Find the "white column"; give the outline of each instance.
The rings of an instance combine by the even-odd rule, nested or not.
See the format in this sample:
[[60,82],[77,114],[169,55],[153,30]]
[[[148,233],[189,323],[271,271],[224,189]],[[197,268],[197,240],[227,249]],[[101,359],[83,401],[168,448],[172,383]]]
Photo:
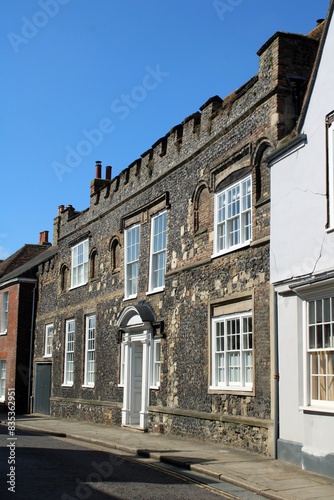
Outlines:
[[128,425],[129,423],[130,403],[129,405],[130,390],[129,392],[130,372],[130,366],[131,344],[129,333],[125,333],[125,338],[123,342],[124,346],[124,380],[123,397],[122,418],[122,425]]
[[149,402],[149,364],[150,358],[149,353],[151,333],[147,331],[144,331],[145,337],[142,341],[143,347],[142,370],[142,396],[141,401],[140,422],[140,426],[142,429],[146,429],[148,425],[148,410],[147,410]]

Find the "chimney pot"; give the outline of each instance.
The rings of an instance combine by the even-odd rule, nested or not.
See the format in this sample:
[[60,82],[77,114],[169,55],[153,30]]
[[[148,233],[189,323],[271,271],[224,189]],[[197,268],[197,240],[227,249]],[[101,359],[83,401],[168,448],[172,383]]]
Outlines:
[[111,180],[112,174],[112,167],[110,166],[106,166],[106,180]]
[[101,172],[102,166],[101,161],[96,161],[95,166],[95,178],[100,179],[101,177]]

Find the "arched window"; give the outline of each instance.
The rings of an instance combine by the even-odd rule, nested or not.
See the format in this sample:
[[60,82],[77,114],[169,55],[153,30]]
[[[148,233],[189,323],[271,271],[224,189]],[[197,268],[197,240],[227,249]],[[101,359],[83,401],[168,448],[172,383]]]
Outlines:
[[120,266],[121,256],[120,257],[121,249],[119,240],[117,237],[113,237],[110,243],[111,261],[111,269],[113,273],[117,272],[120,270]]
[[68,288],[68,278],[69,274],[67,265],[66,264],[62,264],[60,271],[61,287],[61,291],[63,292],[67,290]]
[[90,253],[90,266],[89,271],[90,275],[90,279],[92,279],[96,278],[97,270],[97,250],[94,248],[93,248]]
[[209,189],[207,187],[204,183],[198,186],[195,191],[193,199],[194,207],[194,231],[195,233],[203,231],[209,227],[210,222],[212,214]]

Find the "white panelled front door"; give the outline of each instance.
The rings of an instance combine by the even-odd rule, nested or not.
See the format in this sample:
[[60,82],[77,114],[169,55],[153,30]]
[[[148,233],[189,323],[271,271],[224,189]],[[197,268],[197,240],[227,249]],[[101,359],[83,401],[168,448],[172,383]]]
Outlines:
[[151,331],[145,330],[142,332],[132,332],[126,333],[124,340],[124,387],[122,417],[122,425],[130,425],[137,426],[143,429],[147,428],[149,398],[149,369],[151,337]]
[[142,400],[142,374],[143,368],[142,364],[143,356],[143,344],[140,342],[133,342],[132,344],[130,378],[130,398],[129,417],[131,425],[140,425],[140,415]]

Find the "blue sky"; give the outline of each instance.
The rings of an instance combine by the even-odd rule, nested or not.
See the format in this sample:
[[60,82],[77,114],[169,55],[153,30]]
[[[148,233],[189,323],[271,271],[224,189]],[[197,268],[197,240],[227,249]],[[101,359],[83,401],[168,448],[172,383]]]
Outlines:
[[72,204],[78,211],[89,207],[89,185],[95,174],[95,160],[101,160],[104,167],[111,164],[114,176],[139,157],[174,126],[180,123],[214,95],[224,97],[250,79],[258,71],[258,49],[277,31],[306,34],[316,26],[317,19],[326,17],[330,0],[140,0],[0,0],[1,32],[0,54],[2,63],[1,76],[1,162],[2,208],[0,218],[0,259],[6,258],[26,243],[38,243],[39,232],[49,230],[52,241],[53,222],[58,206]]

